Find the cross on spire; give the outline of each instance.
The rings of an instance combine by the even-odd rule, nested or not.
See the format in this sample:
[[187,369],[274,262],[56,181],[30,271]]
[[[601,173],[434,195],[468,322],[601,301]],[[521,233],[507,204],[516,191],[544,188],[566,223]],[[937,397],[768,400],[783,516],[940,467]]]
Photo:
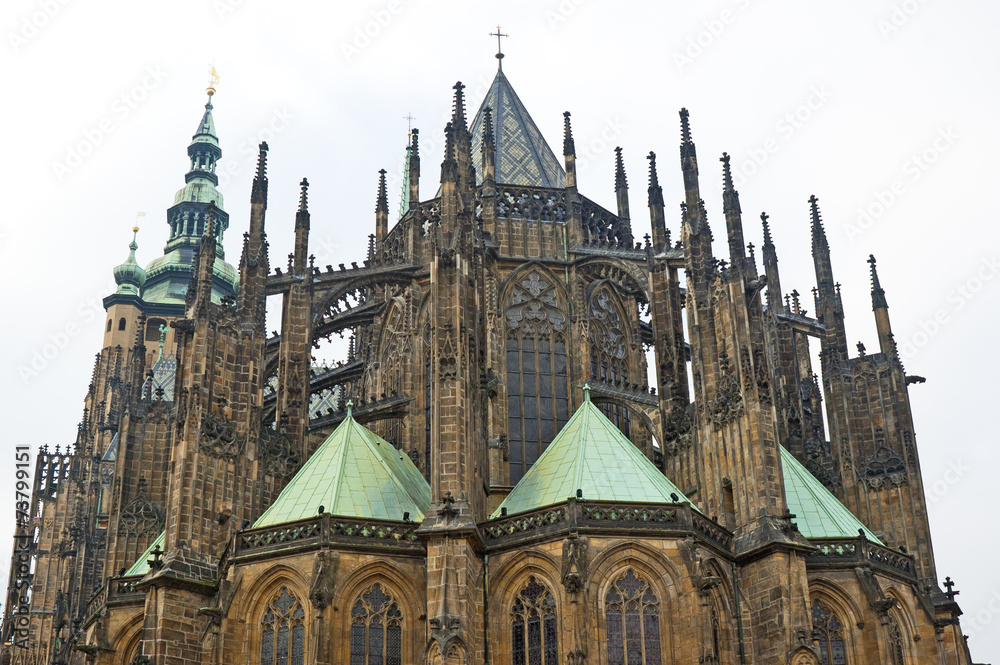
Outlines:
[[498,23],[495,33],[490,33],[490,36],[494,36],[497,37],[498,47],[498,51],[495,57],[497,58],[498,62],[498,68],[502,70],[502,61],[504,54],[502,53],[501,38],[510,36],[507,34],[502,32]]
[[408,120],[408,136],[412,135],[412,120],[418,119],[410,113],[403,117]]

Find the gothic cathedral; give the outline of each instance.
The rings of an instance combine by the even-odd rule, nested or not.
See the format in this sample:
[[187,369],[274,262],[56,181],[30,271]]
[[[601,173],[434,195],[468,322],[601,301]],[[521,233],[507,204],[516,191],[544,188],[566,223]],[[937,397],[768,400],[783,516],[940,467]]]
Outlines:
[[[225,261],[221,240],[229,225],[215,169],[222,155],[209,100],[188,151],[191,167],[167,214],[169,234],[163,255],[141,268],[134,236],[127,260],[113,270],[119,288],[105,299],[106,327],[74,446],[38,451],[32,491],[19,512],[0,650],[2,664],[499,665],[882,665],[971,665],[951,581],[938,585],[908,391],[912,381],[899,359],[874,258],[869,261],[879,352],[849,351],[842,303],[816,196],[803,201],[803,222],[811,225],[816,281],[813,315],[780,284],[777,253],[765,213],[760,259],[744,240],[742,211],[726,154],[721,157],[725,259],[716,256],[688,112],[680,110],[681,216],[672,239],[654,153],[647,155],[649,232],[632,224],[629,187],[620,148],[613,163],[616,210],[607,210],[579,192],[570,113],[565,114],[562,160],[552,151],[501,68],[470,123],[462,83],[455,84],[436,194],[421,197],[419,131],[409,134],[400,217],[391,228],[384,169],[379,176],[373,235],[358,263],[323,266],[309,251],[308,182],[303,178],[288,265],[272,269],[267,240],[268,145],[261,144],[238,268]],[[312,349],[331,335],[350,335],[347,356],[332,365],[315,362]],[[280,331],[265,331],[266,305],[280,303]],[[821,347],[819,377],[809,354],[810,337]]]

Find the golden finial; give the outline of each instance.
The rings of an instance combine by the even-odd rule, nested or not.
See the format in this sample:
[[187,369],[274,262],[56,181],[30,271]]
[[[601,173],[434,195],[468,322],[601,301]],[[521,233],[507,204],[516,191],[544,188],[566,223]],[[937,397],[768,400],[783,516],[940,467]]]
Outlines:
[[213,64],[210,68],[210,80],[209,85],[206,90],[207,94],[210,96],[214,95],[216,91],[215,86],[219,83],[220,78]]
[[138,226],[133,226],[133,228],[132,229],[134,234],[138,232],[139,228]]

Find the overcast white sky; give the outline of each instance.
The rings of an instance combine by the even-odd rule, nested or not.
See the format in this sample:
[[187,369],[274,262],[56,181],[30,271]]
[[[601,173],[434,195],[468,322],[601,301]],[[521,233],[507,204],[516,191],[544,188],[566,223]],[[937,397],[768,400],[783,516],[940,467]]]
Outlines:
[[[14,445],[71,444],[103,328],[100,300],[114,288],[111,269],[126,257],[131,228],[141,210],[138,258],[143,265],[160,254],[167,235],[165,212],[187,169],[186,148],[201,116],[209,62],[221,74],[214,114],[224,153],[222,190],[231,219],[226,256],[236,264],[247,221],[255,147],[261,138],[270,142],[269,234],[273,264],[282,265],[291,245],[299,179],[309,177],[313,250],[320,265],[361,259],[373,228],[377,170],[390,170],[394,212],[409,113],[422,133],[423,194],[436,190],[442,145],[431,138],[445,125],[455,80],[468,84],[473,112],[495,71],[495,40],[487,35],[499,21],[506,33],[504,71],[558,155],[563,110],[572,111],[582,192],[613,207],[613,146],[622,145],[632,188],[633,228],[645,234],[646,152],[656,150],[666,201],[681,201],[677,110],[688,107],[701,163],[702,187],[720,255],[724,247],[718,156],[726,150],[734,157],[748,240],[760,245],[759,211],[769,212],[785,290],[799,289],[809,310],[814,277],[810,254],[807,198],[819,196],[845,304],[849,337],[876,349],[866,258],[875,253],[908,372],[928,377],[911,391],[939,573],[955,578],[975,660],[1000,660],[1000,578],[996,478],[1000,458],[995,431],[1000,240],[996,215],[998,19],[1000,5],[988,2],[893,0],[810,3],[785,1],[619,2],[539,0],[532,2],[266,2],[262,0],[186,0],[167,3],[53,0],[5,0],[0,14],[4,142],[0,178],[7,203],[0,222],[2,341],[0,401],[6,414],[0,477],[12,481]],[[0,511],[0,579],[5,579],[13,514],[13,483],[9,508]],[[676,235],[678,214],[667,214]]]

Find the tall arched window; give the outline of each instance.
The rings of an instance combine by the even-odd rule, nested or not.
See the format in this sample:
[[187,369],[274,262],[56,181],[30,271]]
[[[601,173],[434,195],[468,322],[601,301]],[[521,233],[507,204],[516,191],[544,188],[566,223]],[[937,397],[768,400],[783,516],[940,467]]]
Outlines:
[[660,665],[661,661],[659,620],[660,616],[660,605],[652,588],[630,568],[612,586],[605,596],[607,660],[608,665]]
[[887,630],[889,638],[889,648],[891,661],[891,665],[905,665],[903,646],[903,638],[902,633],[895,618],[891,614],[888,618]]
[[123,316],[119,321],[118,326],[118,331],[122,331],[126,329],[126,320]]
[[504,313],[508,328],[506,347],[509,455],[511,483],[515,485],[569,419],[569,384],[567,362],[566,316],[557,296],[557,287],[538,270],[530,270],[517,277],[509,289],[504,304]]
[[376,583],[357,600],[351,612],[350,665],[401,665],[402,635],[402,615],[396,602],[384,592],[380,584]]
[[813,602],[812,611],[813,632],[819,636],[820,658],[822,665],[847,665],[847,659],[842,625],[835,613],[824,607],[818,600]]
[[551,592],[531,577],[526,585],[516,598],[511,610],[511,620],[513,665],[558,665],[558,632],[555,601]]
[[305,637],[305,613],[302,605],[295,596],[291,594],[287,588],[282,588],[281,592],[271,601],[261,623],[261,665],[304,665]]
[[[603,284],[595,290],[590,299],[590,313],[591,375],[595,380],[617,387],[624,387],[629,383],[628,360],[628,346],[623,321],[623,316],[616,297],[607,285]],[[629,410],[617,405],[605,404],[600,407],[604,413],[622,432],[626,437],[631,437]]]

